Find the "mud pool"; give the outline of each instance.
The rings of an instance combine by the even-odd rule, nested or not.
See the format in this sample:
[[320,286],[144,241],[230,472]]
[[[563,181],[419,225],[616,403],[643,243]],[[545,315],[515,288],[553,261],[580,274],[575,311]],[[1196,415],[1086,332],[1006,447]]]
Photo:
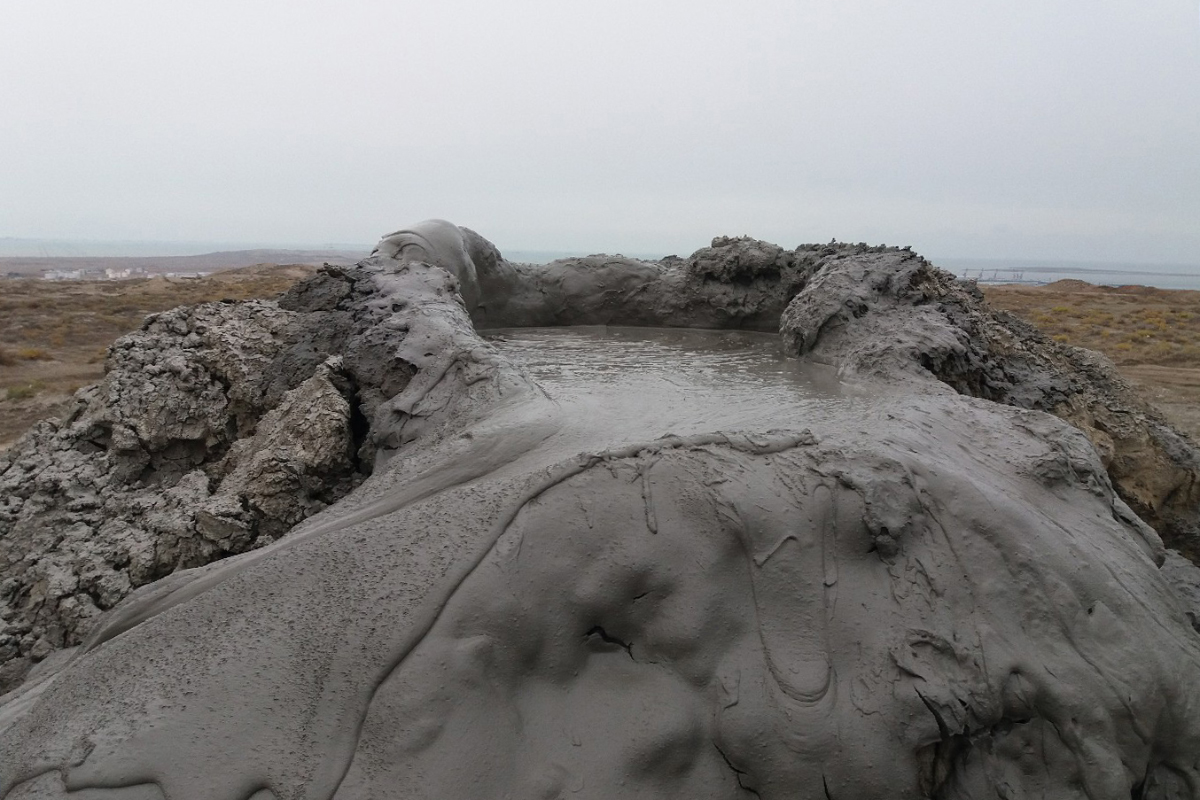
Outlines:
[[524,369],[571,420],[565,435],[601,434],[608,445],[721,430],[764,431],[773,428],[804,428],[835,410],[866,403],[866,391],[842,386],[834,370],[782,354],[777,335],[745,331],[605,326],[505,329],[483,334],[505,356]]

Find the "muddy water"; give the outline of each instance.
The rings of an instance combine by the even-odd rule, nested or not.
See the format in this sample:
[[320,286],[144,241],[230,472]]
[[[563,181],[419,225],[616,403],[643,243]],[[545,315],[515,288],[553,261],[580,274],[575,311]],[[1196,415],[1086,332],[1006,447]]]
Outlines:
[[502,353],[527,371],[564,411],[568,436],[607,437],[610,445],[674,434],[682,435],[723,430],[752,431],[801,427],[857,400],[843,389],[832,370],[782,355],[775,335],[740,331],[591,326],[587,327],[514,329],[490,332],[487,337]]

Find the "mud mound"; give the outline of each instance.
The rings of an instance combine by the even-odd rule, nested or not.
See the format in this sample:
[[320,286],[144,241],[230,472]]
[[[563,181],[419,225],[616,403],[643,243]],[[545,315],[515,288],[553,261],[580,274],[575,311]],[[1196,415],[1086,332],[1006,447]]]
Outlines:
[[780,323],[781,336],[793,350],[838,364],[843,373],[873,379],[936,379],[958,392],[1012,406],[1048,411],[1076,426],[1087,435],[1100,454],[1121,497],[1173,547],[1200,559],[1200,453],[1132,390],[1109,361],[1098,353],[1057,343],[1011,315],[990,310],[975,286],[958,281],[914,254],[894,251],[882,253],[838,253],[821,264],[804,290],[791,302]]
[[[690,258],[648,262],[599,255],[536,267],[509,263],[477,233],[434,220],[396,232],[356,268],[327,267],[276,302],[206,304],[158,315],[113,348],[107,376],[64,421],[35,428],[0,466],[4,680],[16,689],[0,700],[0,799],[116,795],[171,798],[581,796],[793,797],[1195,797],[1200,780],[1200,637],[1193,625],[1197,569],[1163,547],[1195,544],[1197,454],[1120,385],[1103,359],[1049,342],[908,250],[836,244],[786,249],[744,238],[719,240]],[[699,404],[643,393],[615,399],[589,383],[552,395],[474,331],[475,325],[644,324],[778,330],[790,351],[837,369],[847,395],[808,407],[768,391],[708,396]]]
[[0,458],[0,561],[6,564],[0,588],[0,691],[17,686],[33,664],[59,648],[77,646],[91,630],[96,618],[138,587],[173,573],[263,546],[315,512],[342,498],[371,472],[379,449],[392,450],[451,419],[456,425],[471,417],[465,408],[490,386],[490,347],[475,338],[449,277],[440,268],[416,266],[399,276],[372,268],[329,269],[285,296],[281,302],[209,303],[150,316],[140,331],[120,339],[110,350],[105,381],[78,394],[75,409],[60,421],[40,423]]

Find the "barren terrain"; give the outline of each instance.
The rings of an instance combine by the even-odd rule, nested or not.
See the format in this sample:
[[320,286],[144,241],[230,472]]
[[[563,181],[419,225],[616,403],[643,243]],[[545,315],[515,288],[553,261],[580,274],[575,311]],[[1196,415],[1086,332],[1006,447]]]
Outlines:
[[1200,291],[1169,290],[1140,286],[1105,287],[1074,280],[1066,280],[1043,286],[993,285],[980,287],[993,307],[1007,310],[1033,324],[1058,341],[1099,351],[1114,361],[1123,376],[1142,391],[1176,427],[1200,442]]

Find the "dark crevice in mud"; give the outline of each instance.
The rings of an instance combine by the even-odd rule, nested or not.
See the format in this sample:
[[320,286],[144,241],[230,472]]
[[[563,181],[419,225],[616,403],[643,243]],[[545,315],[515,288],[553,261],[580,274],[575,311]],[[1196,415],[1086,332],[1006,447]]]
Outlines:
[[109,449],[111,444],[113,429],[111,421],[93,425],[86,435],[85,440],[89,443],[100,449],[105,451]]
[[236,400],[233,382],[224,374],[206,362],[201,361],[202,366],[210,378],[221,387],[221,392],[226,402],[230,421],[233,425],[234,433],[223,444],[223,450],[228,448],[236,439],[253,435],[256,426],[261,417],[270,409],[260,404],[249,404]]
[[940,741],[921,749],[919,753],[921,764],[920,782],[926,795],[930,797],[940,797],[941,790],[953,775],[957,763],[961,757],[971,746],[970,739],[964,735],[952,733],[946,721],[934,703],[918,690],[918,696],[934,718],[939,731]]
[[752,787],[745,784],[742,779],[749,774],[735,766],[720,746],[714,743],[714,747],[720,755],[726,766],[734,773],[738,786],[744,791],[757,797],[761,797],[760,793]]
[[[944,357],[936,359],[928,353],[922,353],[919,359],[920,365],[936,379],[960,394],[1003,404],[1020,405],[1013,401],[1003,386],[1007,383],[1012,384],[1011,380],[994,380],[988,375],[985,366],[971,364],[961,357]],[[1008,376],[998,376],[1004,379]]]
[[99,591],[94,586],[86,585],[80,585],[78,591],[86,596],[97,609],[106,610],[112,605],[103,600]]
[[226,420],[224,433],[225,437],[225,442],[219,453],[213,452],[218,459],[223,457],[228,448],[238,439],[238,424],[236,419],[231,416]]
[[175,486],[183,476],[193,469],[218,462],[228,450],[230,442],[214,442],[211,446],[203,439],[173,439],[155,450],[143,450],[146,462],[134,479],[133,485],[142,487],[157,486],[168,488]]
[[832,794],[829,789],[827,778],[822,774],[822,784],[823,790],[826,800],[833,800]]
[[[942,798],[944,789],[968,754],[980,739],[997,737],[1011,731],[1015,726],[1029,724],[1033,719],[1028,717],[1010,718],[1006,717],[991,725],[972,730],[965,725],[960,733],[952,731],[945,718],[938,709],[936,704],[918,690],[917,695],[933,717],[939,730],[939,741],[921,748],[917,753],[919,765],[919,779],[923,792],[930,798]],[[959,700],[965,711],[970,709],[964,701]]]
[[618,646],[628,654],[631,660],[636,660],[633,655],[632,650],[633,643],[624,641],[607,633],[603,627],[597,625],[588,630],[584,635],[584,640],[597,639],[605,644]]
[[[248,497],[244,494],[238,496],[238,501],[243,511],[244,516],[249,522],[249,536],[251,541],[257,541],[262,531],[263,513],[253,505]],[[237,554],[237,550],[225,552],[221,557],[226,557],[232,555]]]
[[716,282],[723,282],[744,287],[748,287],[760,282],[769,284],[777,281],[782,277],[779,269],[770,269],[754,274],[740,272],[734,273],[724,280],[720,276],[704,275],[705,280]]
[[370,460],[363,457],[363,450],[368,440],[370,432],[370,422],[362,410],[364,402],[358,382],[351,376],[347,375],[348,390],[343,392],[350,409],[350,418],[349,422],[351,435],[350,454],[350,459],[353,470],[360,475],[370,475],[372,471],[372,464]]

